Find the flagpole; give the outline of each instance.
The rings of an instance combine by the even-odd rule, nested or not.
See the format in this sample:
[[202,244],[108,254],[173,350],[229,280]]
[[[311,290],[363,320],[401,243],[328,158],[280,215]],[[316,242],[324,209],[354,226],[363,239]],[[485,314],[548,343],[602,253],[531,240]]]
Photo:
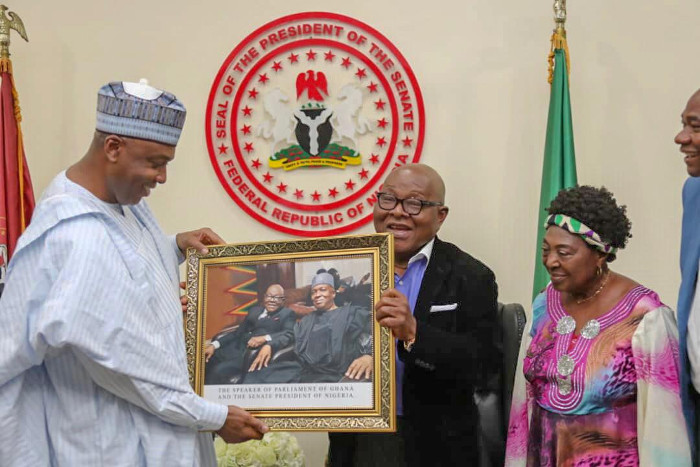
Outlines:
[[558,31],[559,29],[563,30],[565,29],[566,15],[566,0],[555,0],[553,5],[554,15],[554,19],[556,27],[555,26],[555,31]]
[[9,48],[11,41],[10,34],[10,30],[14,29],[24,40],[28,42],[27,34],[21,19],[15,12],[9,12],[9,19],[4,12],[8,11],[8,7],[4,4],[0,4],[0,59],[9,59],[10,55]]
[[569,87],[569,78],[570,64],[565,25],[566,21],[566,0],[555,0],[553,6],[555,27],[551,37],[551,45],[548,57],[549,66],[548,81],[550,85],[550,99],[544,153],[537,226],[537,241],[535,251],[535,267],[533,285],[533,299],[537,296],[549,282],[549,276],[542,262],[542,244],[546,229],[544,225],[546,214],[545,210],[560,190],[576,185],[577,179]]
[[[15,116],[18,136],[17,143],[18,149],[17,153],[18,161],[17,161],[19,185],[19,193],[23,194],[25,189],[24,182],[25,177],[24,168],[24,155],[23,140],[20,123],[22,119],[20,110],[18,94],[15,87],[9,49],[11,42],[10,32],[13,28],[28,43],[28,39],[25,28],[21,19],[15,12],[11,11],[8,13],[9,17],[4,13],[9,10],[5,4],[0,6],[0,73],[7,73],[11,82]],[[25,216],[25,209],[24,196],[19,197],[20,208],[19,212],[20,216],[20,225],[21,231],[25,229],[27,224],[27,220]]]
[[554,51],[557,49],[563,49],[565,53],[567,73],[567,78],[570,74],[570,63],[568,46],[566,38],[567,34],[566,33],[565,25],[567,17],[566,8],[566,0],[555,0],[553,6],[555,27],[551,39],[551,48],[548,60],[549,64],[548,73],[548,81],[551,86],[553,79],[554,57]]
[[8,263],[11,259],[20,236],[30,222],[35,203],[33,189],[25,154],[20,122],[21,115],[18,97],[14,82],[12,65],[9,51],[11,35],[13,28],[26,42],[28,40],[25,28],[19,16],[4,5],[0,5],[0,296],[3,292]]

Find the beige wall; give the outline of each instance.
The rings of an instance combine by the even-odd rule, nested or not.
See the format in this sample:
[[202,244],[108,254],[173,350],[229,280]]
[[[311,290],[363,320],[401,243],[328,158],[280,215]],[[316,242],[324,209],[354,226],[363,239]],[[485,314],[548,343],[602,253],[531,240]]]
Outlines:
[[[210,225],[232,243],[285,237],[245,216],[220,186],[208,159],[204,133],[204,113],[210,86],[226,55],[253,29],[279,16],[300,11],[331,11],[350,15],[375,27],[395,44],[411,64],[424,94],[427,126],[423,161],[434,166],[445,177],[451,211],[441,235],[491,265],[498,278],[501,301],[529,302],[535,256],[535,227],[548,97],[546,60],[552,23],[551,1],[435,0],[431,1],[333,0],[293,2],[258,0],[253,2],[153,0],[111,2],[34,0],[7,4],[23,18],[31,42],[27,44],[14,34],[11,50],[24,117],[23,126],[29,163],[37,193],[44,189],[56,172],[83,155],[94,127],[95,93],[101,84],[115,79],[134,80],[147,76],[153,84],[175,92],[188,106],[188,121],[167,184],[154,192],[150,203],[166,230],[173,231]],[[635,236],[613,267],[659,292],[668,305],[675,306],[679,275],[677,265],[680,229],[680,189],[686,173],[673,139],[688,95],[700,86],[700,63],[698,59],[700,3],[696,0],[667,0],[650,2],[589,0],[569,2],[568,28],[572,63],[571,87],[579,182],[609,187],[628,208]],[[305,436],[306,451],[323,450],[322,435]],[[318,465],[318,455],[308,465]]]

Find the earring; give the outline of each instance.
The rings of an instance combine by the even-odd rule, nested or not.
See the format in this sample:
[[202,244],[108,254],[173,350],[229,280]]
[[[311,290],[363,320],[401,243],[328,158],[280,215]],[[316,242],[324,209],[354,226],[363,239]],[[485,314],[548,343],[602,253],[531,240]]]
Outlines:
[[600,266],[598,266],[596,272],[596,276],[600,276],[601,275],[603,271],[602,272],[602,267]]

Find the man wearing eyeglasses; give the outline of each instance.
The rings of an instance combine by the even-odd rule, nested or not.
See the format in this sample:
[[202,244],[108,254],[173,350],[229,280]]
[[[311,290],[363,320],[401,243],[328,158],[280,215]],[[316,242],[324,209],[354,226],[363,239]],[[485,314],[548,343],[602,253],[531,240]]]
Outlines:
[[448,208],[445,204],[445,185],[438,173],[427,165],[411,164],[392,170],[378,195],[373,214],[376,232],[390,232],[394,235],[395,287],[386,291],[375,306],[376,318],[380,325],[391,329],[397,340],[397,400],[398,432],[390,434],[330,434],[329,465],[334,466],[395,466],[478,465],[477,430],[478,415],[473,398],[475,387],[483,387],[491,373],[499,367],[500,353],[496,346],[497,288],[494,275],[488,267],[454,245],[441,240],[435,236],[448,215]]
[[[245,378],[245,384],[276,383],[318,383],[366,380],[371,379],[372,369],[372,343],[371,328],[372,318],[369,309],[349,304],[337,305],[335,301],[336,295],[334,276],[323,270],[314,275],[311,282],[310,295],[314,310],[298,321],[294,328],[294,359],[275,362],[256,366],[254,362]],[[265,350],[266,344],[261,351]]]
[[263,307],[252,307],[242,324],[235,330],[208,344],[205,349],[206,369],[206,384],[227,384],[231,382],[231,378],[244,372],[244,357],[246,348],[258,348],[263,347],[252,364],[262,367],[266,365],[274,351],[291,345],[294,338],[293,332],[295,321],[295,315],[293,311],[287,308],[283,308],[285,298],[283,286],[274,283],[267,288],[263,301]]

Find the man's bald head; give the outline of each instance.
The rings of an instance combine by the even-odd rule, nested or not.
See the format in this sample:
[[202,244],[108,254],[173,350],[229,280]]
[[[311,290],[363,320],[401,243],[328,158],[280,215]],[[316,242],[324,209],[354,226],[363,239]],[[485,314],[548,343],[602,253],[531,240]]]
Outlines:
[[[375,205],[373,213],[375,230],[380,233],[385,232],[394,234],[394,241],[395,263],[397,267],[405,267],[409,259],[434,238],[440,228],[448,213],[448,208],[443,205],[445,197],[445,185],[439,174],[432,168],[424,164],[409,164],[395,169],[387,176],[379,195],[396,201],[396,205],[391,209],[383,209],[378,201]],[[408,199],[420,200],[424,202],[418,214],[409,214],[404,210],[402,201]]]
[[686,106],[681,115],[682,127],[681,131],[675,136],[675,141],[679,146],[680,151],[684,156],[684,161],[689,175],[693,177],[700,177],[700,132],[697,131],[700,129],[700,90],[698,90],[689,99]]
[[435,169],[425,164],[417,163],[400,166],[394,169],[387,177],[384,184],[390,183],[393,177],[403,177],[404,173],[409,177],[417,177],[425,179],[435,198],[434,201],[439,201],[444,203],[446,191],[446,187],[442,178]]
[[700,98],[700,89],[699,89],[695,91],[693,95],[691,95],[690,100],[696,99]]
[[283,306],[284,302],[284,289],[281,285],[277,284],[271,284],[267,289],[264,298],[264,306],[268,313],[272,313],[277,311]]

